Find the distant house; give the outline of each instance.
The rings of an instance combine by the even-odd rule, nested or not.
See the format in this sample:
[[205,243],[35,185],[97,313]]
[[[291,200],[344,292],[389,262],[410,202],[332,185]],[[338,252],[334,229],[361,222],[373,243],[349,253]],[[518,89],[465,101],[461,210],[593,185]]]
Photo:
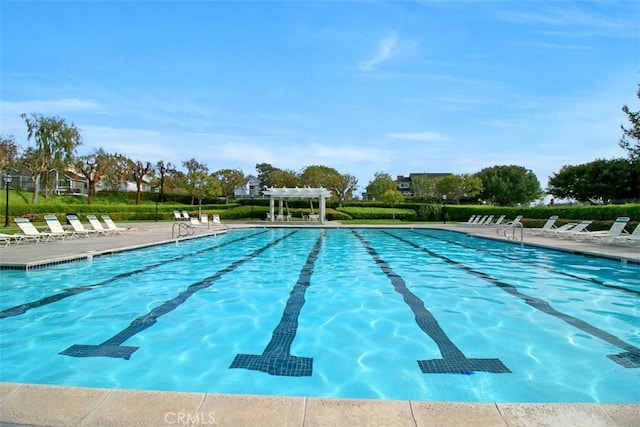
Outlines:
[[452,173],[410,173],[408,177],[402,175],[398,175],[396,179],[397,186],[397,190],[401,192],[405,197],[411,197],[416,196],[412,190],[414,182],[419,179],[430,180],[443,177],[452,175]]
[[[56,170],[49,171],[49,182],[52,183],[51,189],[51,193],[59,195],[87,195],[89,190],[88,181],[83,175],[78,173],[74,168],[71,167],[61,173]],[[21,171],[14,176],[12,188],[21,189],[28,191],[33,191],[34,184],[28,171]],[[118,187],[117,191],[137,191],[137,187],[135,181],[126,181]],[[152,188],[146,175],[142,181],[141,192],[151,192]],[[96,183],[96,191],[100,191],[109,189],[104,180],[102,180]],[[40,178],[40,191],[43,191],[43,185],[44,177]]]
[[234,187],[234,198],[242,198],[261,197],[260,181],[253,175],[249,175],[245,177],[245,182],[242,186]]

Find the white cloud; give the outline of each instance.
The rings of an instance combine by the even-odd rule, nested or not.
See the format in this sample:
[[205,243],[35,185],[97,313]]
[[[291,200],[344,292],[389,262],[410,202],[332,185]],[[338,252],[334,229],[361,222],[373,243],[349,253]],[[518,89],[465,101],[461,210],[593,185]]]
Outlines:
[[360,62],[359,65],[360,70],[365,71],[370,71],[391,58],[398,50],[399,39],[395,32],[379,41],[375,50],[369,59]]
[[0,103],[0,108],[4,113],[15,114],[29,113],[34,112],[45,114],[50,113],[56,114],[62,112],[96,110],[102,108],[99,104],[92,100],[88,99],[66,98],[52,100],[31,100],[20,102],[8,102],[4,101]]
[[426,132],[404,133],[392,133],[387,136],[391,137],[391,138],[409,141],[426,142],[435,142],[448,141],[450,138],[447,137],[438,133],[425,131]]

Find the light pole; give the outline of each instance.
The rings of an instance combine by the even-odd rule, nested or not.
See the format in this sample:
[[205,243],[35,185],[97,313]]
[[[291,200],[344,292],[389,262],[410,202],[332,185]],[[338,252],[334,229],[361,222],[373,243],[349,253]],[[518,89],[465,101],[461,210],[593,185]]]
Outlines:
[[443,194],[442,198],[443,202],[442,214],[443,224],[446,224],[446,202],[447,198],[446,194]]
[[155,200],[155,222],[158,222],[158,205],[159,201],[160,189],[159,187],[156,187],[154,191],[155,191],[156,195]]
[[5,222],[4,226],[5,228],[9,226],[9,185],[13,178],[11,175],[6,175],[3,177],[4,183],[5,181],[6,197],[5,218]]

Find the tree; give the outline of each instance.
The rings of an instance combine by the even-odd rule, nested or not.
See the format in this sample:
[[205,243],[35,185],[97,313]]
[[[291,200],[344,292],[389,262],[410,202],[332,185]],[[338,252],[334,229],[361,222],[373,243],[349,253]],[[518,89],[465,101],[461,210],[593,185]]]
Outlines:
[[213,174],[208,175],[204,175],[202,172],[198,172],[196,179],[197,181],[195,185],[194,194],[198,200],[199,210],[199,217],[200,215],[201,205],[204,198],[212,196],[221,194],[221,187],[215,175]]
[[141,188],[144,177],[148,174],[152,167],[151,162],[134,161],[132,168],[132,172],[134,180],[136,183],[136,204],[139,205],[141,198]]
[[74,165],[75,169],[87,180],[88,186],[88,191],[87,204],[91,204],[96,191],[96,183],[101,181],[103,178],[112,167],[113,156],[108,154],[101,147],[88,155],[82,156],[77,159]]
[[9,167],[13,166],[17,162],[19,147],[16,143],[13,135],[10,134],[5,136],[0,134],[0,171],[4,171],[6,172]]
[[433,188],[434,186],[434,196],[439,200],[443,198],[446,194],[448,200],[454,203],[459,203],[461,199],[473,198],[479,194],[483,189],[481,179],[477,176],[466,174],[459,175],[448,175],[444,177],[434,179]]
[[325,188],[330,188],[333,183],[337,182],[340,178],[340,174],[336,169],[319,165],[314,165],[312,166],[307,166],[300,175],[300,181],[302,185],[314,188],[324,187]]
[[162,160],[156,163],[155,169],[160,176],[160,188],[159,192],[160,196],[160,202],[163,202],[164,192],[165,177],[169,174],[175,173],[176,171],[175,166],[169,162],[165,164]]
[[273,172],[279,170],[270,164],[266,163],[260,163],[256,164],[255,168],[258,172],[257,178],[260,184],[260,188],[270,188],[275,186],[272,175]]
[[353,197],[353,192],[357,187],[358,182],[357,178],[349,174],[340,174],[335,181],[331,183],[329,188],[336,196],[338,200],[338,206],[341,207],[344,201]]
[[[621,125],[623,135],[619,142],[620,147],[627,151],[630,160],[636,162],[640,161],[640,111],[632,112],[629,107],[625,105],[621,108],[631,122],[631,126],[627,128]],[[637,96],[640,100],[640,83],[638,86]]]
[[103,182],[113,190],[119,189],[122,184],[126,182],[131,175],[134,162],[129,157],[116,153],[110,156],[110,161],[103,177]]
[[415,198],[426,198],[433,194],[433,186],[431,180],[424,176],[415,176],[411,178],[411,185],[410,189],[413,194]]
[[609,203],[613,200],[630,199],[637,197],[640,174],[637,164],[624,159],[615,159],[609,160],[599,159],[592,162],[573,166],[563,166],[559,172],[552,175],[549,180],[548,192],[558,197],[575,199],[581,202],[587,202],[596,204]]
[[367,184],[366,190],[367,198],[371,200],[375,200],[382,199],[385,192],[389,190],[393,190],[397,189],[397,184],[391,177],[388,173],[387,173],[381,171],[374,174],[374,179]]
[[287,170],[275,169],[270,173],[271,184],[273,184],[268,187],[283,187],[292,188],[299,185],[299,176],[293,170]]
[[392,217],[395,222],[395,206],[403,201],[404,197],[401,192],[396,189],[392,190],[387,190],[383,193],[382,198],[383,201],[388,204],[392,207]]
[[227,204],[229,199],[233,199],[234,193],[235,188],[242,186],[245,182],[245,177],[243,171],[239,170],[229,169],[222,169],[215,172],[214,171],[214,175],[217,179],[221,188],[222,194],[225,198],[225,201]]
[[206,165],[200,163],[194,159],[191,159],[187,161],[183,161],[183,165],[187,170],[185,182],[187,190],[191,196],[191,204],[195,204],[196,192],[200,192],[200,189],[204,188],[207,181],[209,173]]
[[538,199],[543,193],[541,189],[539,181],[532,171],[520,166],[511,165],[507,166],[495,166],[483,169],[475,175],[482,181],[483,190],[479,195],[483,199],[499,205],[504,205],[527,204],[534,200]]
[[18,160],[17,165],[20,168],[29,171],[32,180],[34,184],[34,188],[32,196],[32,204],[37,204],[38,198],[41,174],[47,170],[45,159],[40,154],[36,148],[32,147],[27,147]]
[[44,180],[43,185],[45,193],[45,198],[48,198],[49,192],[49,171],[55,171],[57,180],[58,171],[66,167],[72,160],[77,147],[82,144],[82,138],[79,130],[73,123],[67,124],[65,120],[58,117],[44,117],[41,115],[31,114],[30,118],[25,113],[20,116],[25,120],[27,127],[27,134],[28,140],[34,139],[36,144],[36,151],[43,161],[43,169],[41,172]]

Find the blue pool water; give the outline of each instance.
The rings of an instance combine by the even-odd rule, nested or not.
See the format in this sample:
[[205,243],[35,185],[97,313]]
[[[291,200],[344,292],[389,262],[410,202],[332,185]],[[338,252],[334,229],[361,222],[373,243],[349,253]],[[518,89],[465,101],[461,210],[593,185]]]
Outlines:
[[459,233],[422,229],[244,229],[220,235],[27,271],[3,270],[0,291],[0,381],[97,387],[302,396],[486,402],[640,402],[640,266],[470,237]]

